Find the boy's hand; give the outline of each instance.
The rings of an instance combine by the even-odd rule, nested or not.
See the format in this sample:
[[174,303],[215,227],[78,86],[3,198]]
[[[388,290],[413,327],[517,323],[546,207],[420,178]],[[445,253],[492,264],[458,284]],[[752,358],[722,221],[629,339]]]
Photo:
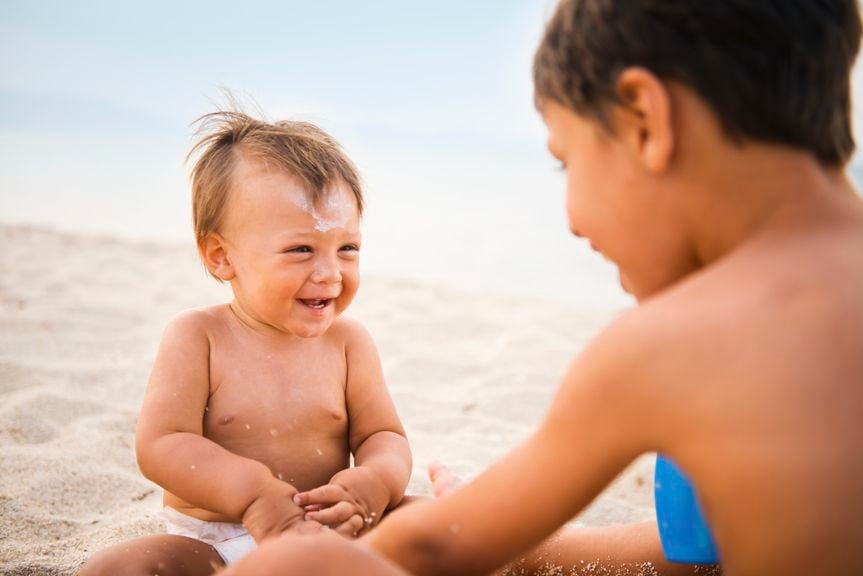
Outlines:
[[247,508],[242,519],[242,523],[258,543],[266,538],[279,535],[288,530],[296,530],[301,532],[313,530],[320,527],[316,522],[309,522],[304,518],[305,510],[293,502],[293,497],[297,492],[295,488],[289,484],[273,478],[265,487],[258,496]]
[[331,528],[345,536],[357,536],[379,522],[384,511],[389,503],[389,494],[387,488],[372,470],[366,467],[359,466],[344,470],[335,475],[328,484],[303,493],[296,494],[293,501],[306,509],[306,520],[315,521]]

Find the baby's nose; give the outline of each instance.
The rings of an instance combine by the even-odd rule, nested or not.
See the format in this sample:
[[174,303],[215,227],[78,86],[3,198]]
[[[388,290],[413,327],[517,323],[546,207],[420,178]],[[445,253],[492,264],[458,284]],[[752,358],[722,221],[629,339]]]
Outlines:
[[321,259],[316,264],[311,275],[312,282],[317,283],[336,283],[341,281],[341,274],[338,264],[328,259]]

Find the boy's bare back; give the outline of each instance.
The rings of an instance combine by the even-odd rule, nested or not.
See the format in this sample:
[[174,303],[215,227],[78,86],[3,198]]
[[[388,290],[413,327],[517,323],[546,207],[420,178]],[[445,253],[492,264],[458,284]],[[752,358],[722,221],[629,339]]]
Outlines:
[[[792,207],[714,265],[632,312],[619,336],[652,343],[638,354],[642,360],[627,391],[643,401],[644,421],[656,430],[656,445],[685,468],[694,481],[722,553],[723,566],[729,574],[842,574],[863,567],[863,525],[858,516],[863,507],[863,458],[858,441],[863,412],[863,246],[863,203],[844,181],[813,193],[819,199]],[[631,345],[616,338],[611,344],[627,349]]]

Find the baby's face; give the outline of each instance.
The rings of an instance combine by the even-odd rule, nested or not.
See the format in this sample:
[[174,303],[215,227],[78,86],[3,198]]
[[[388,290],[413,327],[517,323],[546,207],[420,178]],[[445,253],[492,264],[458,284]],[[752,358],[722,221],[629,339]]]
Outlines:
[[333,183],[317,204],[313,205],[309,195],[292,175],[281,169],[250,161],[240,161],[233,177],[235,183],[228,200],[224,224],[221,231],[235,275],[231,282],[236,304],[249,321],[298,337],[314,337],[323,334],[353,299],[359,284],[360,219],[356,200],[348,186],[340,182]]

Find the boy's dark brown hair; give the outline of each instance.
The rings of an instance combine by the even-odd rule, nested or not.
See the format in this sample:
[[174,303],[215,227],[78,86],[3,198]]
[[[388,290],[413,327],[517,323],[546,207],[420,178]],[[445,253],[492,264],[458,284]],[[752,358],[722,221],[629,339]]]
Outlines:
[[663,79],[678,81],[696,92],[714,111],[728,136],[738,142],[748,138],[792,146],[810,151],[824,164],[842,166],[849,160],[854,150],[851,122],[850,72],[860,45],[861,23],[857,0],[562,0],[548,24],[534,61],[534,80],[537,105],[549,99],[612,128],[607,115],[608,106],[620,103],[613,88],[619,72],[630,66],[644,67]]
[[189,153],[189,158],[200,153],[192,170],[193,223],[197,242],[200,247],[207,235],[218,230],[223,220],[226,202],[231,190],[234,167],[241,158],[260,161],[285,170],[302,184],[314,204],[326,193],[329,184],[342,181],[349,186],[356,200],[359,213],[363,211],[363,198],[360,178],[355,167],[336,140],[314,124],[297,121],[268,122],[254,118],[237,109],[206,114],[197,120],[199,138]]

